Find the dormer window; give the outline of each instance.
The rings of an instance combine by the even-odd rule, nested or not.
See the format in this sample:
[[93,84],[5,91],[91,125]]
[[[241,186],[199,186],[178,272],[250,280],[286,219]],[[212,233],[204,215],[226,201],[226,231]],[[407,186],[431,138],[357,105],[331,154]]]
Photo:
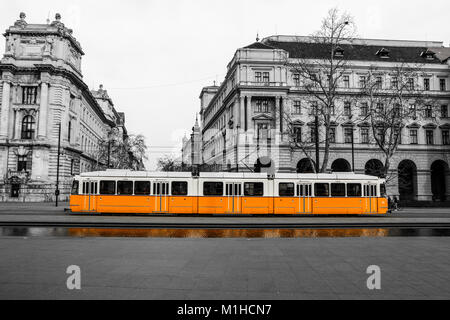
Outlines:
[[334,51],[334,56],[337,57],[343,57],[344,55],[344,51],[341,47],[337,47]]
[[428,49],[424,51],[419,55],[422,57],[426,59],[427,60],[434,60],[435,57],[435,53],[432,51]]
[[379,50],[375,54],[381,58],[390,58],[390,51],[385,48],[383,48]]

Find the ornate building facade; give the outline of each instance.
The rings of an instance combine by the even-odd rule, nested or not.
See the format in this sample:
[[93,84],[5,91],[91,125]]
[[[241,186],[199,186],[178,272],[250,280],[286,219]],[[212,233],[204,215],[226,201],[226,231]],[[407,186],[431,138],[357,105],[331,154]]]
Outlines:
[[[61,21],[61,16],[57,13],[54,22],[45,24],[27,24],[25,14],[21,13],[19,19],[3,33],[6,38],[6,51],[0,63],[0,201],[51,201],[55,200],[56,181],[59,180],[60,200],[67,200],[69,193],[72,176],[98,167],[98,152],[100,142],[105,140],[113,128],[126,135],[123,114],[117,113],[111,100],[103,88],[91,92],[83,80],[81,68],[81,60],[84,53],[79,43],[72,34],[72,30],[66,27]],[[58,158],[58,141],[60,141],[60,153]]]
[[[249,171],[306,172],[309,161],[302,150],[293,148],[286,133],[286,128],[296,126],[300,137],[311,133],[314,117],[308,112],[306,106],[311,103],[311,97],[303,87],[289,62],[295,63],[295,59],[303,59],[312,63],[321,57],[321,47],[313,46],[309,37],[271,36],[243,48],[238,49],[227,67],[227,74],[221,86],[205,87],[200,94],[201,108],[202,145],[201,150],[203,163],[220,165],[222,170],[235,171]],[[335,107],[339,109],[347,108],[340,119],[333,119],[333,134],[328,171],[353,171],[357,173],[370,173],[370,167],[383,165],[383,157],[378,147],[369,139],[370,133],[366,125],[357,125],[356,119],[365,112],[364,97],[356,101],[347,102],[347,97],[359,91],[360,82],[374,65],[379,72],[380,86],[386,89],[393,80],[392,69],[403,63],[413,63],[420,66],[421,76],[415,80],[436,101],[434,113],[438,116],[432,121],[425,116],[414,119],[404,119],[406,125],[401,134],[401,143],[392,159],[391,170],[406,172],[407,182],[392,181],[388,191],[404,200],[423,201],[450,199],[450,175],[449,171],[450,155],[450,109],[450,50],[440,42],[356,39],[344,53],[351,56],[349,69],[341,80],[339,92],[340,98]],[[349,132],[353,132],[354,169],[351,165],[352,156]]]

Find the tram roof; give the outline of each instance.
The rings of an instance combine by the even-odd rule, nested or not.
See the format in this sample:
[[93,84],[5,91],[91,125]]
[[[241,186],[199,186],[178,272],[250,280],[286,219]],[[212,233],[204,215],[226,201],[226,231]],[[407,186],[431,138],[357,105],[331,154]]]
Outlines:
[[[343,173],[321,173],[317,174],[313,173],[277,173],[269,177],[267,173],[234,172],[201,172],[199,176],[201,178],[225,178],[258,179],[262,179],[272,177],[276,179],[294,179],[317,180],[325,180],[329,179],[344,180],[378,180],[379,178],[375,176],[356,174],[351,172]],[[157,178],[188,178],[192,177],[191,172],[166,172],[144,171],[121,170],[115,169],[109,169],[105,171],[86,172],[79,175],[81,177],[112,177]]]

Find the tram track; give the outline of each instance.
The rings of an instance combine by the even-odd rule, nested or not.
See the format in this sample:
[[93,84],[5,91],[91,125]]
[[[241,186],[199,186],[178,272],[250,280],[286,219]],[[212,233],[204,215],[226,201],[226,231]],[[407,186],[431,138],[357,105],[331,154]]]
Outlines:
[[32,222],[20,221],[0,221],[0,227],[28,227],[81,228],[100,228],[131,229],[312,229],[330,229],[353,228],[402,228],[427,229],[431,228],[436,229],[441,229],[450,228],[450,222],[382,222],[355,222],[347,223],[343,222],[335,223],[241,223],[138,223],[116,222],[68,222],[36,221]]

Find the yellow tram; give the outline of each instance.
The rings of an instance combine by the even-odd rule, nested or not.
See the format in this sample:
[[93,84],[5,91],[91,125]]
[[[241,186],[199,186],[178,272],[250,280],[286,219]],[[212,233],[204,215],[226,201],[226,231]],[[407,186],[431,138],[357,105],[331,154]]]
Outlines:
[[377,177],[352,173],[308,174],[278,173],[272,176],[265,173],[202,173],[198,176],[193,176],[187,172],[141,172],[125,170],[109,170],[96,172],[83,173],[74,179],[70,199],[70,210],[75,213],[116,213],[139,214],[217,214],[276,215],[343,214],[387,214],[388,202],[385,195],[385,180]]

